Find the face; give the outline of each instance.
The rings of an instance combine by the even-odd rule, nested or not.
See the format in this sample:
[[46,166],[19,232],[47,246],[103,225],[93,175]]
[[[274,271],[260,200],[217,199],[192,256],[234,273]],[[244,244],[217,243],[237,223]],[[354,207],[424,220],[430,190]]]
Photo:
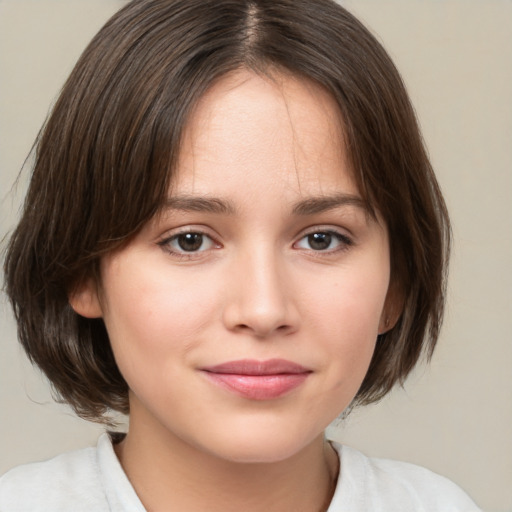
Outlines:
[[127,247],[103,259],[101,293],[98,298],[91,287],[71,300],[79,314],[103,316],[119,367],[130,388],[131,429],[142,423],[199,450],[233,461],[275,461],[294,455],[320,436],[327,425],[349,405],[366,374],[383,318],[389,282],[389,248],[385,225],[367,214],[349,169],[337,107],[329,95],[315,84],[280,74],[272,80],[242,70],[217,82],[198,104],[186,128],[178,170],[164,212],[148,224]]

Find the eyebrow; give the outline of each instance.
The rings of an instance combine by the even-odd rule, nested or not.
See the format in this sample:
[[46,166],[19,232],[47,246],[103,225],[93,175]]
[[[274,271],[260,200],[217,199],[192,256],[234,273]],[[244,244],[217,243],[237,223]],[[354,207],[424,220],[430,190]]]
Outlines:
[[[348,194],[337,194],[329,196],[324,196],[312,197],[296,202],[291,209],[294,215],[303,216],[314,215],[345,206],[354,206],[363,210],[368,214],[368,208],[362,198],[356,195]],[[188,212],[202,212],[218,214],[231,215],[236,214],[237,209],[231,201],[214,197],[174,196],[166,199],[163,205],[163,210],[178,210]]]
[[293,208],[293,213],[300,216],[306,216],[321,213],[345,206],[354,206],[363,210],[368,214],[368,208],[362,198],[356,195],[348,194],[338,194],[330,196],[324,196],[314,197],[302,200],[296,203]]
[[205,212],[209,213],[233,215],[236,211],[236,209],[232,202],[217,198],[186,196],[175,196],[167,199],[163,205],[163,209],[179,210],[187,212]]

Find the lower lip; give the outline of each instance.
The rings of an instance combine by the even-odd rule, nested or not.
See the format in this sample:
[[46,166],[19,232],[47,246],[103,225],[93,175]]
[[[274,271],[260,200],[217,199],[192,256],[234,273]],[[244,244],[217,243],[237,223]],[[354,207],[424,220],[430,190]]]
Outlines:
[[298,387],[307,379],[309,373],[266,375],[252,375],[230,374],[210,372],[204,372],[208,379],[214,383],[245,398],[255,400],[269,400],[278,398]]

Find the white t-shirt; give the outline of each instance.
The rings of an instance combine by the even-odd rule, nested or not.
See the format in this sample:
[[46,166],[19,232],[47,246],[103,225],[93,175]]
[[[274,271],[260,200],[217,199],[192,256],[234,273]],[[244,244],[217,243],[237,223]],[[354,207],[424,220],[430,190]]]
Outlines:
[[[88,448],[63,454],[45,462],[28,464],[12,469],[0,478],[0,512],[146,512],[116,457],[110,437],[106,433],[100,437],[96,448]],[[335,492],[328,512],[481,512],[466,494],[452,482],[428,470],[411,464],[381,459],[371,459],[353,448],[334,444],[339,454],[341,463],[340,474]]]

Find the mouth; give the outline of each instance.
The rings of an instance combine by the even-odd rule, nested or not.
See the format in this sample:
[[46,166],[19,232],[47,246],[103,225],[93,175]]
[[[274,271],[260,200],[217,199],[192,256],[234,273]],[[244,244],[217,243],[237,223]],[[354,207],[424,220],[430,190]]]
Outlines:
[[201,369],[204,375],[213,383],[244,398],[254,400],[269,400],[281,397],[301,385],[313,371],[293,362],[281,359],[272,359],[266,361],[246,360],[232,361]]

